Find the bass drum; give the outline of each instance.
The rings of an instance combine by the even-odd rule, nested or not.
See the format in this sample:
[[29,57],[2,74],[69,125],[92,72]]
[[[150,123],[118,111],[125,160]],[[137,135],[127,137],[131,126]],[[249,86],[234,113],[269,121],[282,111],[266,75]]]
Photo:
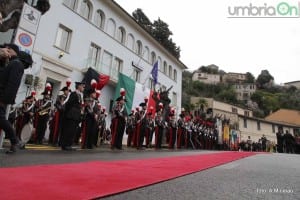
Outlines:
[[30,123],[26,123],[28,124],[25,124],[21,132],[21,139],[23,143],[24,141],[25,145],[31,138],[33,130],[33,125]]

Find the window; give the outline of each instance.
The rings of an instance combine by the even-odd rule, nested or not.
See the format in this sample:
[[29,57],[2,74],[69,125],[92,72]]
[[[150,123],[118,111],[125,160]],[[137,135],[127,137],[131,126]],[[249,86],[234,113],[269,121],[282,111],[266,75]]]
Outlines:
[[257,130],[261,130],[261,126],[260,121],[257,121]]
[[112,67],[111,72],[110,74],[113,79],[117,80],[118,78],[119,71],[120,72],[122,72],[123,62],[121,59],[117,58],[114,59],[113,69]]
[[85,0],[81,2],[80,11],[80,15],[84,17],[84,18],[89,20],[91,18],[92,10],[92,6],[90,2],[86,0]]
[[232,113],[237,113],[237,108],[232,107]]
[[275,133],[275,126],[276,125],[272,124],[272,133]]
[[173,66],[169,65],[169,77],[172,77],[172,67]]
[[173,106],[177,106],[177,94],[174,92],[173,91],[172,98],[172,102]]
[[249,111],[244,111],[244,115],[249,117]]
[[140,77],[141,71],[135,68],[133,72],[133,81],[134,79],[137,83],[138,82],[140,81]]
[[164,61],[163,72],[165,74],[167,74],[167,65],[166,61]]
[[140,56],[142,56],[143,53],[142,50],[143,49],[141,41],[138,40],[136,44],[136,53]]
[[153,66],[156,61],[156,54],[153,52],[151,52],[151,63]]
[[118,32],[118,41],[123,44],[125,43],[125,39],[126,33],[124,28],[123,27],[119,27]]
[[247,128],[247,120],[248,119],[244,118],[244,128]]
[[63,3],[67,6],[73,10],[75,10],[76,6],[76,0],[64,0],[64,2]]
[[100,66],[99,67],[100,62],[100,58],[101,48],[95,44],[93,43],[92,43],[89,50],[89,65],[93,67],[96,67],[97,70]]
[[56,38],[55,45],[57,47],[64,51],[69,51],[71,39],[72,31],[64,26],[63,25],[59,25]]
[[174,69],[173,74],[173,78],[176,82],[177,80],[177,73],[176,69]]
[[110,74],[110,70],[112,65],[112,54],[106,51],[103,52],[101,67],[101,72],[105,74],[109,74],[108,75]]
[[110,36],[115,37],[116,25],[115,21],[114,20],[110,18],[107,23],[107,32]]
[[143,57],[146,61],[149,61],[149,51],[150,53],[149,47],[146,46],[143,54],[144,54]]
[[103,11],[99,10],[97,10],[95,17],[95,25],[100,28],[102,29],[104,28],[105,16]]
[[132,34],[128,34],[127,41],[127,47],[132,50],[133,50],[134,44],[134,38]]
[[159,70],[162,71],[163,71],[163,68],[162,61],[161,57],[158,56],[158,60],[157,58],[158,62]]

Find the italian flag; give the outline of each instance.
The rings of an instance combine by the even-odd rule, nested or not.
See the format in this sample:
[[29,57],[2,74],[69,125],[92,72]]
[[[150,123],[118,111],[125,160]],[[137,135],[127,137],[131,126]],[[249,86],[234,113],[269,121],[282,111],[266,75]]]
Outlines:
[[125,89],[126,93],[125,97],[127,102],[125,104],[126,109],[128,114],[130,114],[132,110],[136,110],[134,109],[140,105],[138,104],[145,102],[144,99],[146,96],[148,99],[147,110],[149,111],[151,106],[153,107],[153,111],[152,113],[154,116],[155,110],[155,102],[152,97],[153,91],[139,83],[135,82],[134,80],[127,76],[121,73],[119,73],[119,77],[118,82],[116,87],[115,98],[116,100],[120,95],[120,89],[123,88]]

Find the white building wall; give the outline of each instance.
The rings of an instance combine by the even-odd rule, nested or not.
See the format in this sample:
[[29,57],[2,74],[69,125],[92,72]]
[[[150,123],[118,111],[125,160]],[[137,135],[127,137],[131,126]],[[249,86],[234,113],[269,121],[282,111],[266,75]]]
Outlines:
[[[159,70],[158,80],[162,86],[168,87],[173,86],[170,92],[170,99],[173,99],[172,94],[176,92],[178,112],[181,108],[182,72],[185,67],[183,63],[180,62],[172,56],[139,26],[121,9],[111,1],[91,0],[93,7],[93,13],[90,21],[82,17],[64,4],[62,0],[51,1],[51,8],[41,19],[36,38],[33,52],[34,66],[28,72],[43,79],[43,84],[45,84],[46,79],[55,81],[54,92],[65,85],[65,81],[69,76],[73,82],[82,80],[83,76],[82,72],[88,68],[88,54],[91,42],[101,47],[101,54],[100,63],[103,63],[103,51],[109,52],[115,58],[120,58],[123,62],[123,66],[122,73],[131,76],[134,68],[132,62],[139,65],[142,70],[140,81],[148,87],[148,78],[153,66],[151,62],[151,52],[155,52],[157,60],[159,56],[162,62],[166,61],[169,68],[170,64],[177,72],[177,81],[173,80],[170,76],[165,74]],[[137,40],[141,41],[143,45],[143,51],[147,47],[149,50],[149,60],[142,59],[131,49],[127,48],[127,41],[122,45],[117,39],[117,31],[120,26],[124,27],[126,34],[126,38],[131,33],[134,37],[134,47]],[[58,28],[60,24],[73,31],[69,51],[64,53],[63,57],[58,58],[61,52],[59,48],[55,47],[55,42]],[[114,87],[118,80],[113,79],[101,92],[100,102],[107,108],[109,108],[109,103],[115,94]],[[94,25],[94,18],[97,9],[101,9],[105,14],[105,22],[104,31]],[[115,38],[104,32],[107,28],[107,20],[111,18],[115,23],[116,27]],[[27,95],[19,95],[17,101],[20,102]],[[38,95],[42,92],[44,85],[39,88]],[[27,90],[24,84],[19,90]],[[110,69],[101,69],[101,71],[110,72]],[[106,74],[117,77],[116,73],[114,74]],[[74,82],[70,87],[74,89]],[[57,94],[53,94],[55,100]],[[159,66],[160,70],[163,67]]]

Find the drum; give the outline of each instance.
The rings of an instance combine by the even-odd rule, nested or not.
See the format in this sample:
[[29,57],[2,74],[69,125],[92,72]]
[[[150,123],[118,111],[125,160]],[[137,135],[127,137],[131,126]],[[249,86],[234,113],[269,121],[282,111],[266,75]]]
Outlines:
[[21,139],[23,143],[24,141],[25,145],[31,138],[33,130],[33,125],[31,123],[27,123],[27,125],[26,123],[22,129],[21,134]]

